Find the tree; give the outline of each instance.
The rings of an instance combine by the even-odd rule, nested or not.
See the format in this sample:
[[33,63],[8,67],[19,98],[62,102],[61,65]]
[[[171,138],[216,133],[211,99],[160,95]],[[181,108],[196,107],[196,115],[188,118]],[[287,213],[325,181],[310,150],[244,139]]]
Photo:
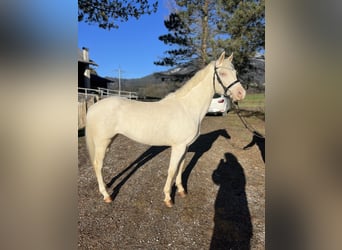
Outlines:
[[[204,66],[209,62],[216,59],[223,49],[229,53],[234,52],[234,64],[238,71],[245,69],[249,58],[257,51],[264,48],[265,21],[264,14],[264,0],[220,0],[216,1],[212,0],[175,0],[176,7],[172,11],[177,14],[184,28],[188,32],[183,34],[187,38],[187,43],[179,44],[176,39],[171,39],[174,31],[167,26],[170,34],[163,36],[168,45],[173,45],[178,48],[183,48],[179,51],[191,51],[191,54],[184,53],[181,62],[193,60],[196,57],[199,61],[200,68]],[[177,64],[178,57],[174,57],[169,52],[170,58],[167,59],[173,64],[160,64],[167,65]]]
[[190,31],[189,27],[183,22],[179,14],[175,13],[171,13],[168,18],[164,23],[165,27],[169,30],[169,34],[159,36],[159,40],[170,46],[177,45],[177,48],[166,51],[167,56],[164,57],[159,61],[154,62],[154,64],[164,66],[170,66],[181,65],[187,62],[191,58],[194,53],[193,49],[191,45],[191,40],[188,35]]
[[106,29],[117,28],[119,27],[117,23],[127,21],[129,17],[134,17],[137,19],[142,15],[146,14],[150,14],[156,12],[158,5],[158,1],[151,4],[146,0],[133,0],[129,1],[125,0],[122,1],[118,0],[78,0],[78,21],[84,21],[90,24],[97,24],[101,28]]
[[220,0],[220,5],[223,7],[217,12],[221,20],[217,26],[217,33],[225,38],[217,39],[218,46],[224,48],[229,51],[234,53],[234,65],[239,72],[242,73],[247,70],[246,64],[247,65],[250,57],[251,57],[259,50],[264,49],[265,45],[264,39],[265,33],[265,18],[264,14],[265,6],[264,0],[245,0],[241,1],[233,0]]
[[166,35],[160,36],[159,39],[164,42],[164,43],[177,48],[165,52],[169,55],[161,61],[155,63],[158,65],[165,65],[172,66],[187,63],[193,59],[196,58],[200,68],[206,65],[210,58],[207,52],[211,50],[212,39],[211,36],[213,23],[212,14],[215,9],[215,1],[211,0],[193,0],[189,1],[179,0],[175,0],[176,7],[170,11],[172,11],[169,17],[169,19],[164,22],[165,26],[170,32]]

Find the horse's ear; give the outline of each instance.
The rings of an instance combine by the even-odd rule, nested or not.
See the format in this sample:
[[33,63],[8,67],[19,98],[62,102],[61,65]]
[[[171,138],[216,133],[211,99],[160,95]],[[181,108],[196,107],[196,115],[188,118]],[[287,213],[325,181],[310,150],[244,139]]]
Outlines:
[[224,50],[217,61],[216,66],[221,66],[225,58],[225,52]]
[[230,56],[229,55],[228,59],[231,63],[233,59],[233,51]]

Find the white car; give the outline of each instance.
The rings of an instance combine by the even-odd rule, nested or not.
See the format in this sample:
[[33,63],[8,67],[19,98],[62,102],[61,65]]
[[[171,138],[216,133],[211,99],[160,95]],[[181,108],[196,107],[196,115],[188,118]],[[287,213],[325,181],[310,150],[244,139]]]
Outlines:
[[229,98],[219,94],[214,94],[213,98],[210,105],[207,113],[209,114],[213,114],[218,115],[216,114],[226,115],[229,110],[230,110],[231,106],[231,102]]

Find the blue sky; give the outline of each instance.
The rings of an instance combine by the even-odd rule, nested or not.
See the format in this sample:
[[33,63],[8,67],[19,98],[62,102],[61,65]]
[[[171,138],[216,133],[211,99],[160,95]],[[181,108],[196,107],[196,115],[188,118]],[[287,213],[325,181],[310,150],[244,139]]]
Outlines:
[[121,78],[139,78],[155,72],[167,70],[169,68],[154,65],[153,62],[158,60],[164,56],[164,52],[170,48],[158,39],[159,35],[167,34],[167,30],[164,25],[164,21],[170,13],[166,6],[165,1],[159,1],[159,5],[157,13],[140,17],[140,19],[130,18],[126,23],[119,23],[119,29],[104,30],[95,25],[90,25],[83,22],[78,22],[78,48],[86,47],[89,48],[89,57],[99,65],[96,69],[97,73],[101,76],[109,76],[118,77],[117,69],[120,67],[123,72]]

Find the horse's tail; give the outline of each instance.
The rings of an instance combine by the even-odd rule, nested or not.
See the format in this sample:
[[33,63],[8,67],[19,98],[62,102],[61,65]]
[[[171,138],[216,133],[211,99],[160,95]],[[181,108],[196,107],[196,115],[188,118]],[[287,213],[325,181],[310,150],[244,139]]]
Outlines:
[[117,114],[118,106],[120,103],[120,99],[113,99],[107,98],[98,102],[90,107],[87,113],[86,118],[86,126],[85,130],[86,142],[90,158],[92,165],[94,165],[95,161],[96,152],[102,152],[102,148],[105,146],[107,147],[111,139],[115,136],[114,129],[111,127],[106,127],[102,124],[107,124],[109,119],[110,123],[116,124],[106,116],[110,116],[112,120],[116,117],[113,116],[113,109]]
[[[90,158],[91,163],[93,164],[94,160],[95,151],[95,147],[92,133],[91,128],[91,126],[87,126],[88,124],[87,124],[85,130],[86,143],[88,150]],[[88,123],[88,119],[87,118],[87,123]]]

